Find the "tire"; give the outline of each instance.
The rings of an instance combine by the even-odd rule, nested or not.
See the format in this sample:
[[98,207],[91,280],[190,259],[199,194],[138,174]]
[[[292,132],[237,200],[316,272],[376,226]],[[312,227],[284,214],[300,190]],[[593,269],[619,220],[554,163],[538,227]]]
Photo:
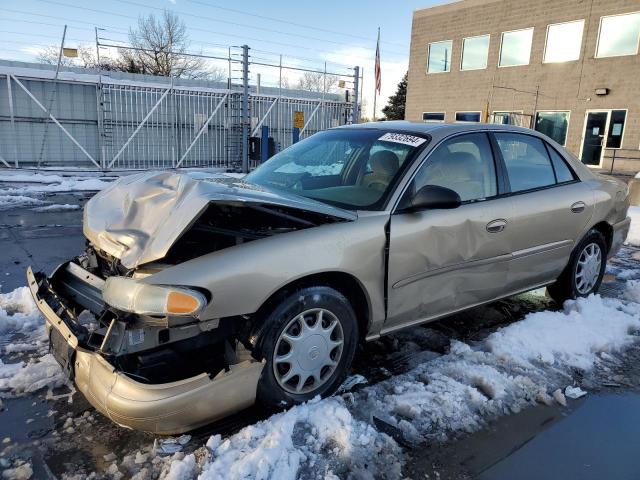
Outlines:
[[[275,306],[267,316],[259,334],[259,355],[266,360],[257,389],[257,400],[267,407],[281,408],[307,401],[318,395],[325,397],[334,393],[344,380],[350,368],[358,342],[358,326],[356,316],[350,303],[340,292],[325,286],[316,286],[302,289],[285,296],[281,302]],[[310,375],[300,388],[300,377]],[[322,331],[318,330],[318,318],[322,319]],[[302,373],[292,377],[287,380],[287,373]],[[307,329],[303,333],[301,320],[305,322]],[[341,347],[333,345],[342,341]],[[334,365],[322,365],[332,361]]]
[[[561,306],[566,300],[584,297],[597,292],[602,282],[606,266],[607,246],[604,236],[597,230],[591,229],[580,242],[572,253],[569,263],[555,283],[547,287],[548,295]],[[595,268],[592,263],[587,269],[582,262],[592,253],[599,251],[599,268]]]

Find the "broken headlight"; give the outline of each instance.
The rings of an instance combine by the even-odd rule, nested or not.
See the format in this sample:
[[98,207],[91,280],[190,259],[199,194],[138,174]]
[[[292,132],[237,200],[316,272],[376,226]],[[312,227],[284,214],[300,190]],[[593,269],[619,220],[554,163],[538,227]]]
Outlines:
[[148,285],[126,277],[108,277],[102,291],[103,300],[109,305],[119,310],[144,315],[196,316],[206,306],[206,297],[198,291],[181,287]]

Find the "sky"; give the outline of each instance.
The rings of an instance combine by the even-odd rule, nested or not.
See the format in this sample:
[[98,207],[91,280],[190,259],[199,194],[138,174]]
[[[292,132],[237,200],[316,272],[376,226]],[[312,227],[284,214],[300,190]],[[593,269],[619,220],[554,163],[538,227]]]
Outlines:
[[[256,62],[277,64],[282,54],[284,65],[322,70],[326,67],[328,72],[346,75],[357,65],[363,69],[364,114],[371,118],[374,92],[373,75],[377,28],[381,28],[381,53],[382,85],[376,108],[378,115],[406,71],[408,64],[412,13],[416,9],[442,3],[442,0],[407,0],[401,1],[377,0],[344,2],[337,0],[312,2],[241,0],[233,2],[220,0],[0,0],[0,58],[34,62],[39,51],[48,46],[59,46],[64,24],[68,25],[65,47],[87,46],[95,49],[95,26],[100,27],[100,43],[126,44],[129,27],[135,26],[140,15],[161,14],[162,9],[172,10],[185,22],[190,39],[190,51],[215,56],[227,56],[229,46],[249,44],[251,58]],[[259,72],[262,85],[277,86],[279,79],[279,69],[254,65],[251,69],[251,83],[255,84]],[[292,70],[284,70],[284,75],[293,87],[302,73]],[[209,60],[211,67],[227,70],[227,62]],[[114,49],[102,48],[101,56],[113,55]]]

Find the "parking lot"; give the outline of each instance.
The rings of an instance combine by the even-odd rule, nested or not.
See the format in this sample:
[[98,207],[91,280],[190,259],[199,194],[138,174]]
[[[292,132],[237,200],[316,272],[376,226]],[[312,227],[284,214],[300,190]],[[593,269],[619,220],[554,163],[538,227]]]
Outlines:
[[[81,395],[65,384],[55,364],[47,363],[47,345],[39,322],[27,330],[20,326],[21,319],[35,319],[29,298],[14,292],[25,285],[24,270],[29,265],[46,272],[83,250],[82,207],[92,193],[75,185],[65,192],[19,183],[3,183],[0,198],[10,198],[0,208],[0,396],[3,405],[0,414],[0,464],[6,478],[22,478],[31,470],[33,478],[190,478],[202,473],[203,478],[256,477],[260,472],[278,478],[539,478],[636,478],[640,461],[635,453],[640,445],[632,425],[637,425],[640,402],[640,348],[634,340],[640,327],[640,290],[635,289],[633,280],[640,277],[640,249],[627,245],[609,267],[600,296],[565,308],[565,313],[539,290],[515,297],[371,342],[358,352],[350,381],[338,395],[281,413],[268,412],[256,407],[192,433],[183,444],[122,428],[95,412]],[[524,340],[528,346],[518,358],[508,346]],[[587,394],[574,400],[565,388],[578,387]],[[608,321],[619,335],[602,338]]]

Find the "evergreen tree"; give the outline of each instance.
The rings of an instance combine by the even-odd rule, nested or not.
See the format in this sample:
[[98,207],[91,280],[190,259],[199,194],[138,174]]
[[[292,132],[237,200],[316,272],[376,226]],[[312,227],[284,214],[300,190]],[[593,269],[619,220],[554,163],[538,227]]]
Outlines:
[[395,94],[389,97],[387,105],[381,110],[387,120],[404,120],[405,116],[405,109],[407,86],[407,72],[399,83]]

